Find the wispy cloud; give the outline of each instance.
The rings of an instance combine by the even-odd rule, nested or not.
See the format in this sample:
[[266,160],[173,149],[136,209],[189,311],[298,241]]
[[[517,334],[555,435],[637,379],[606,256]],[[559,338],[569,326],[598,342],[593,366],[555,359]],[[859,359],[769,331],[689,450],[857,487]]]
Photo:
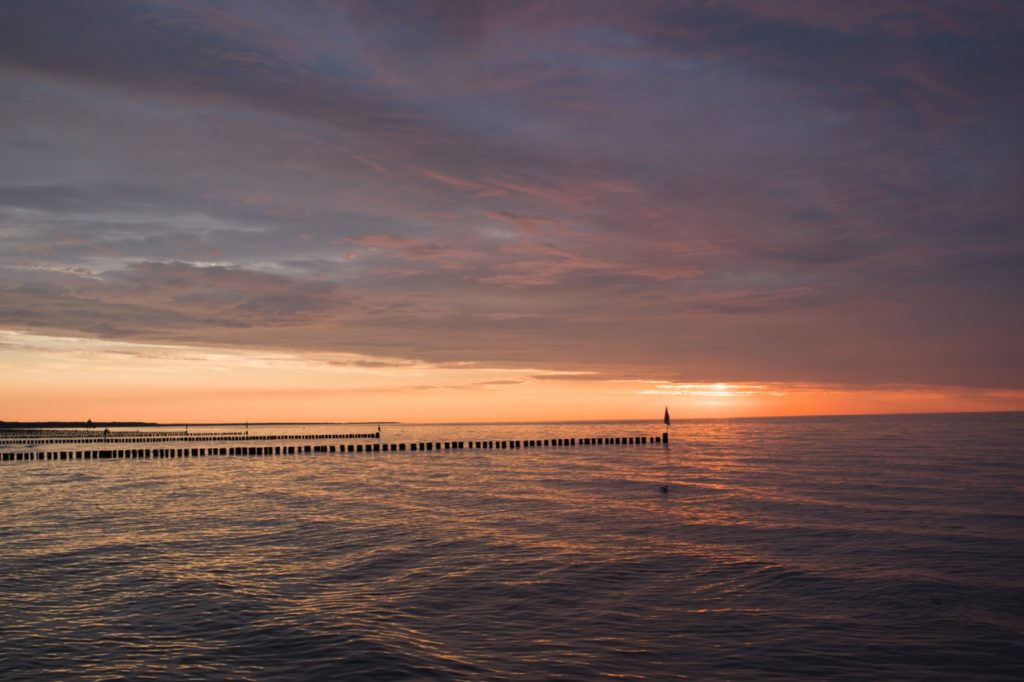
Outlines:
[[311,353],[349,352],[373,364],[464,363],[689,383],[883,383],[1021,387],[1024,273],[1024,173],[1024,11],[1014,2],[585,2],[232,3],[11,1],[0,7],[0,326],[47,334]]

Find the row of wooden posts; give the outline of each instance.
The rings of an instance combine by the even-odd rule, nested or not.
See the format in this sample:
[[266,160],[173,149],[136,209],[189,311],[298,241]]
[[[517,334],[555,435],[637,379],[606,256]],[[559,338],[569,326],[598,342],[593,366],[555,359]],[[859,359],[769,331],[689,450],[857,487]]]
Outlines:
[[[0,427],[0,440],[13,437],[24,438],[91,438],[102,437],[103,432],[109,430],[99,426],[86,428],[66,429]],[[174,431],[161,430],[157,431],[150,430],[142,431],[123,430],[119,428],[116,433],[120,436],[127,437],[168,436],[189,436],[188,430]],[[244,431],[219,432],[203,431],[204,435],[241,435]]]
[[668,443],[668,433],[657,436],[638,436],[567,438],[515,440],[447,441],[436,442],[299,445],[254,446],[250,445],[200,448],[144,448],[63,451],[55,452],[0,452],[0,461],[58,461],[92,459],[141,459],[216,456],[246,456],[289,455],[311,453],[413,452],[471,449],[513,449],[543,447],[572,447],[598,445],[640,445]]
[[297,435],[293,434],[266,434],[258,435],[236,434],[203,434],[179,436],[175,435],[160,436],[118,437],[116,435],[69,439],[28,439],[14,440],[0,439],[0,445],[35,445],[105,443],[151,443],[172,441],[177,442],[250,441],[297,440],[338,440],[361,439],[380,439],[380,432],[369,433]]

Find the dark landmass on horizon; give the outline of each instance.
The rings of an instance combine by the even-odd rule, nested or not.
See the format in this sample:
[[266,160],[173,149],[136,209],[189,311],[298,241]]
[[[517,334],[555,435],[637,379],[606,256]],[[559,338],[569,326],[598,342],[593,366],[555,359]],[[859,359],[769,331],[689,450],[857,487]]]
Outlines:
[[317,422],[189,422],[169,423],[147,422],[106,421],[7,421],[0,420],[0,429],[57,428],[87,428],[132,427],[142,426],[151,427],[193,426],[235,426],[239,425],[260,426],[270,426],[277,425],[286,426],[324,424],[344,424],[355,425],[368,424],[391,425],[402,423],[395,421]]
[[[371,421],[337,422],[316,421],[310,422],[289,422],[283,421],[261,422],[138,422],[116,421],[95,422],[81,421],[0,421],[0,429],[67,428],[152,427],[190,427],[237,426],[294,426],[317,425],[471,425],[494,424],[579,424],[602,423],[642,423],[661,420],[659,418],[625,418],[621,419],[513,421],[479,421],[463,422],[455,421],[433,422]],[[952,411],[885,413],[864,413],[789,415],[733,416],[727,417],[673,417],[673,421],[684,422],[796,419],[821,419],[838,418],[883,417],[944,416],[990,414],[1024,414],[1021,410],[983,410],[979,411]]]
[[10,422],[0,420],[0,429],[56,428],[96,428],[101,427],[105,428],[112,427],[157,426],[162,426],[162,424],[147,422],[122,422],[118,421],[102,422],[76,421],[42,421],[22,422],[18,421]]

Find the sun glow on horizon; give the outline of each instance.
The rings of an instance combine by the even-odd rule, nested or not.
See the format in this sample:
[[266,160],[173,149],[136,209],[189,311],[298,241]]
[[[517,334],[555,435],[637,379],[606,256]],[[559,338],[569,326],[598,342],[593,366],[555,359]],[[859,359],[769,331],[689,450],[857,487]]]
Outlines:
[[911,412],[991,411],[1024,409],[1024,391],[925,386],[841,386],[806,383],[754,382],[683,382],[606,378],[589,371],[481,366],[475,363],[433,364],[414,360],[343,353],[297,353],[134,343],[0,331],[0,369],[5,377],[5,401],[0,407],[0,419],[7,421],[78,420],[184,422],[299,421],[402,421],[406,422],[529,421],[655,418],[668,403],[675,418],[703,418]]

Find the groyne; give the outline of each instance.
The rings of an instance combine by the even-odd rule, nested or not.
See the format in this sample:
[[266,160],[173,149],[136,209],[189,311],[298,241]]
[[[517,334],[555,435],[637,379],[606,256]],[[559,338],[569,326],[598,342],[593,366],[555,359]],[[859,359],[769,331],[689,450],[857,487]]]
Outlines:
[[[654,436],[589,436],[585,437],[501,440],[437,441],[390,443],[385,442],[363,443],[306,443],[306,441],[322,439],[343,440],[345,436],[329,435],[322,436],[268,435],[248,437],[245,445],[206,447],[113,448],[70,449],[55,451],[0,452],[0,461],[59,461],[105,459],[155,459],[224,456],[267,456],[336,453],[439,452],[470,449],[487,450],[513,450],[543,447],[571,448],[606,445],[668,445],[668,437],[666,433]],[[253,441],[280,440],[304,441],[294,445],[252,445]],[[371,434],[378,441],[380,434]]]
[[299,437],[293,435],[275,434],[250,435],[242,433],[205,433],[192,435],[171,433],[167,434],[138,436],[129,436],[119,433],[106,436],[99,434],[95,436],[67,438],[43,438],[39,437],[16,439],[0,438],[0,446],[25,445],[31,446],[65,444],[151,443],[162,442],[226,442],[285,440],[317,440],[332,439],[339,440],[362,439],[380,439],[380,432],[369,433],[303,435]]

